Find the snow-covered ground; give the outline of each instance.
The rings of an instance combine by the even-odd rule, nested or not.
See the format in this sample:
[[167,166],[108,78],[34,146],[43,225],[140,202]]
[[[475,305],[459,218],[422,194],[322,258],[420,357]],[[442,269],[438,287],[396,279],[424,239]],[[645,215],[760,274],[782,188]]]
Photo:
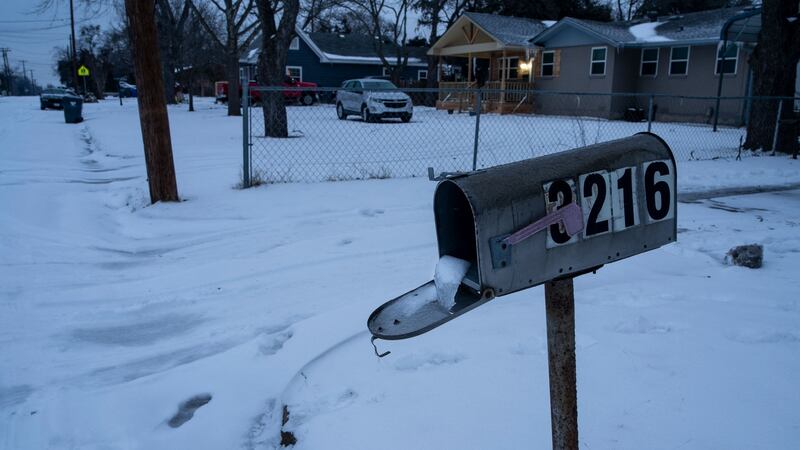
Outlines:
[[[472,168],[475,137],[476,118],[467,114],[453,114],[427,107],[415,107],[412,122],[405,124],[390,119],[379,124],[365,123],[355,116],[344,122],[338,119],[333,105],[288,108],[287,121],[292,139],[264,138],[263,111],[259,108],[251,109],[253,176],[271,182],[346,180],[376,178],[426,176],[428,166],[439,172],[467,171]],[[647,130],[647,123],[582,117],[483,114],[480,121],[476,167],[484,168],[629,136]],[[717,133],[707,124],[653,122],[652,129],[670,145],[678,161],[722,159],[736,159],[745,128],[719,127]]]
[[[242,122],[204,99],[193,114],[182,106],[169,109],[181,203],[149,206],[136,107],[134,102],[86,104],[83,125],[64,125],[61,111],[39,111],[36,98],[0,98],[0,449],[206,449],[273,448],[278,446],[284,404],[290,414],[284,429],[296,435],[298,449],[488,449],[549,448],[550,434],[543,291],[535,288],[498,299],[427,334],[406,341],[378,342],[379,349],[393,354],[378,360],[369,342],[365,319],[376,306],[431,279],[438,258],[431,205],[434,184],[418,178],[307,184],[280,184],[239,191]],[[800,366],[800,189],[679,203],[679,242],[576,278],[579,414],[582,449],[792,449],[800,442],[799,383]],[[785,157],[753,157],[744,159],[678,163],[680,192],[760,185],[800,184],[800,163]],[[725,265],[722,257],[731,246],[757,242],[765,245],[765,267],[755,270]],[[176,429],[168,424],[184,401],[211,398]]]

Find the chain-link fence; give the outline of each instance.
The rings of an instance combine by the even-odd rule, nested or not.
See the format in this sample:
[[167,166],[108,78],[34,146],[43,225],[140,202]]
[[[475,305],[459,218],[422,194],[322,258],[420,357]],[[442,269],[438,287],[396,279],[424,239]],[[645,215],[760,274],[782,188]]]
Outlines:
[[[650,131],[659,135],[669,144],[679,161],[739,157],[745,137],[748,112],[754,101],[780,102],[776,99],[691,97],[639,94],[560,93],[525,90],[425,89],[372,89],[368,90],[320,88],[313,90],[275,87],[251,89],[244,124],[244,160],[245,186],[255,182],[297,182],[427,176],[431,167],[435,173],[469,171],[629,136],[638,132]],[[786,99],[783,107],[796,109],[796,99]],[[286,104],[284,117],[281,109],[272,106]]]

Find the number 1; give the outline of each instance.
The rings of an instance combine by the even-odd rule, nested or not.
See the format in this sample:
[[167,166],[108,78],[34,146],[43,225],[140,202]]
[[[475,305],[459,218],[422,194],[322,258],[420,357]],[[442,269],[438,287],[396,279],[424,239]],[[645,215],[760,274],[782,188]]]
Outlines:
[[637,200],[636,177],[636,166],[631,167],[626,167],[615,170],[612,174],[612,182],[615,190],[613,196],[613,225],[614,231],[621,231],[639,224],[639,216]]

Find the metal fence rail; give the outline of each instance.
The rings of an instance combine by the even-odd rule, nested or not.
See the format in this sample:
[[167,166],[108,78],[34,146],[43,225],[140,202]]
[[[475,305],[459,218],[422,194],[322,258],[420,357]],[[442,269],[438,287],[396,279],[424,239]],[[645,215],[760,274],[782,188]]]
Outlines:
[[[244,186],[254,183],[305,182],[378,178],[427,176],[429,166],[437,173],[466,171],[488,167],[624,137],[643,131],[652,131],[666,140],[680,161],[738,157],[745,138],[747,111],[755,101],[784,102],[784,107],[796,109],[797,99],[726,97],[719,100],[719,126],[714,130],[717,97],[684,97],[649,94],[606,94],[549,92],[530,90],[463,89],[457,88],[380,90],[372,92],[375,97],[391,97],[401,91],[414,102],[413,116],[407,124],[394,118],[376,122],[363,120],[360,111],[355,111],[344,120],[337,117],[337,88],[315,88],[316,103],[302,107],[298,101],[306,91],[300,89],[272,87],[250,89],[244,109],[243,140],[244,159],[243,170]],[[264,104],[271,100],[286,103],[286,117],[265,114]],[[266,124],[285,125],[289,137],[269,137]]]

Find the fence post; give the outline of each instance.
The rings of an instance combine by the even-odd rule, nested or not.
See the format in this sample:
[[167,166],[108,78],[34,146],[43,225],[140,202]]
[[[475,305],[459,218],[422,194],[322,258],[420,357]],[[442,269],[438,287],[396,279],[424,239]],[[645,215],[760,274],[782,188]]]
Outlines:
[[652,94],[649,97],[648,114],[648,118],[647,133],[651,132],[653,116],[654,98]]
[[243,178],[242,182],[244,188],[250,188],[250,160],[249,155],[250,145],[249,112],[249,81],[243,76],[242,91],[243,94],[241,102],[242,106],[242,122],[243,126],[242,131],[243,153]]
[[477,168],[477,161],[479,140],[480,124],[481,109],[482,99],[482,94],[480,88],[478,88],[476,96],[476,120],[474,141],[473,158],[472,170],[475,171]]
[[776,153],[780,126],[780,120],[782,113],[783,104],[784,100],[780,99],[778,105],[778,110],[776,118],[776,122],[774,132],[772,147],[772,152],[773,156]]

